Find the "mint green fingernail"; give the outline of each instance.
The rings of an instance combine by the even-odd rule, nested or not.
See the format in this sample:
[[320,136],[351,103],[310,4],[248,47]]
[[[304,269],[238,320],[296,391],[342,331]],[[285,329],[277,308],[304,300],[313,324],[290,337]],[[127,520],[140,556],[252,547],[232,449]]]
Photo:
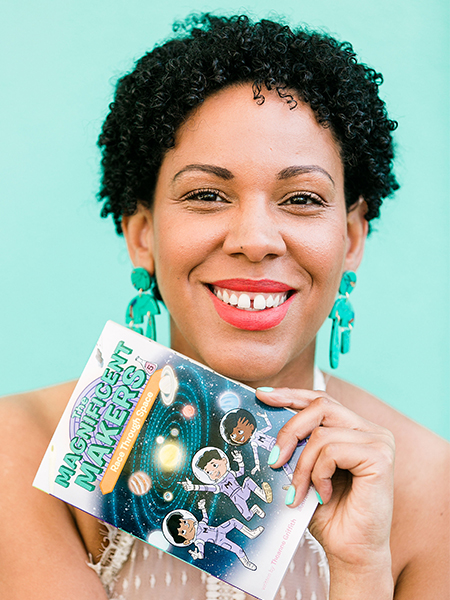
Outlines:
[[274,391],[274,388],[270,387],[259,387],[256,389],[263,392],[267,392],[269,393]]
[[323,499],[322,501],[321,497],[317,491],[316,489],[315,491],[317,498],[318,501],[320,505],[323,505]]
[[280,455],[280,449],[276,444],[272,449],[269,455],[268,460],[268,465],[272,465],[277,462],[278,459]]
[[288,506],[292,504],[294,502],[296,491],[295,487],[292,485],[291,485],[288,490],[285,499],[285,504]]

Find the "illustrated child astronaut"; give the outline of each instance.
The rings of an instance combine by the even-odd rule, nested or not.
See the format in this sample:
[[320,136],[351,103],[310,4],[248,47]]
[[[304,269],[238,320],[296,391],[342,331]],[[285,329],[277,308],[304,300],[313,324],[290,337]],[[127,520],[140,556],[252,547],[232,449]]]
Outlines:
[[[198,451],[194,456],[192,463],[193,472],[204,485],[193,484],[188,478],[183,482],[179,482],[183,487],[185,491],[204,491],[226,494],[246,520],[250,520],[255,513],[263,519],[265,512],[256,504],[249,508],[247,502],[252,491],[264,502],[270,503],[273,497],[271,487],[267,482],[263,482],[260,488],[252,478],[246,477],[242,485],[236,479],[244,474],[244,465],[241,452],[233,451],[233,460],[238,463],[238,472],[230,469],[228,458],[222,450],[212,447],[206,447]],[[214,483],[206,483],[209,481]]]
[[[255,465],[251,472],[252,475],[260,470],[260,462],[258,448],[260,447],[270,452],[276,443],[276,438],[265,433],[273,427],[266,413],[257,413],[257,415],[265,419],[267,426],[262,429],[257,429],[255,417],[247,410],[240,408],[227,412],[222,419],[220,425],[220,432],[223,439],[227,442],[235,446],[242,446],[250,442],[253,452]],[[287,462],[282,468],[290,480],[292,480],[293,470]],[[298,445],[299,446],[306,444],[306,440],[302,440]]]
[[237,555],[244,567],[253,571],[257,569],[256,565],[250,561],[242,548],[237,544],[226,537],[231,530],[237,529],[247,537],[253,540],[264,531],[264,527],[260,526],[252,530],[235,518],[228,520],[216,527],[208,525],[208,515],[205,508],[207,502],[203,499],[198,502],[198,507],[202,512],[203,519],[199,522],[188,510],[175,510],[168,513],[164,519],[162,528],[164,536],[172,544],[179,547],[194,544],[196,548],[188,550],[194,560],[203,559],[205,544],[210,543],[230,551]]

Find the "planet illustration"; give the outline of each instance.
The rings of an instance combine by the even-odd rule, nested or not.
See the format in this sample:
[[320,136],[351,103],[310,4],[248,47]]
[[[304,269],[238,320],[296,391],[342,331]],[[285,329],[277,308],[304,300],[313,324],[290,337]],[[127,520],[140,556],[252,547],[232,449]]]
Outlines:
[[240,405],[240,399],[234,392],[228,391],[221,395],[218,401],[221,409],[226,412],[238,408]]
[[183,416],[187,419],[190,419],[194,417],[196,413],[196,411],[195,407],[190,404],[186,404],[182,409],[181,412]]
[[136,495],[139,496],[145,495],[151,489],[152,485],[151,479],[148,474],[142,471],[138,471],[133,473],[128,480],[128,486],[131,492]]
[[163,535],[162,531],[158,530],[154,530],[148,535],[147,540],[150,544],[164,551],[168,551],[170,544]]
[[181,456],[181,452],[179,446],[175,444],[168,443],[163,445],[159,451],[158,455],[160,463],[162,468],[166,470],[172,470],[177,467],[180,461]]
[[165,365],[163,369],[161,374],[161,378],[159,383],[161,398],[164,404],[168,406],[172,403],[175,397],[178,387],[178,383],[173,369],[169,365]]

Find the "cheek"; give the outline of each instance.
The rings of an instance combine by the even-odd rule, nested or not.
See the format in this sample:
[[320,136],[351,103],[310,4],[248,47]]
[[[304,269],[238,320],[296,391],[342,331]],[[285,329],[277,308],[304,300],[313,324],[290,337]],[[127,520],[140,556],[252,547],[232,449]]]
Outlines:
[[160,291],[163,298],[166,302],[166,297],[173,287],[178,286],[183,274],[190,271],[193,267],[197,259],[196,254],[197,245],[194,240],[191,231],[170,218],[164,218],[155,220],[154,237],[154,249],[155,271]]
[[345,260],[347,239],[346,234],[346,220],[342,217],[330,222],[325,222],[319,225],[312,223],[301,230],[292,242],[298,262],[310,274],[314,284],[323,283],[329,285],[341,274]]
[[179,280],[188,277],[191,270],[203,262],[214,250],[217,246],[217,241],[220,235],[212,225],[204,222],[199,224],[192,215],[187,214],[181,217],[166,210],[160,218],[155,218],[154,227],[154,252],[156,267],[159,274],[158,281],[166,278]]

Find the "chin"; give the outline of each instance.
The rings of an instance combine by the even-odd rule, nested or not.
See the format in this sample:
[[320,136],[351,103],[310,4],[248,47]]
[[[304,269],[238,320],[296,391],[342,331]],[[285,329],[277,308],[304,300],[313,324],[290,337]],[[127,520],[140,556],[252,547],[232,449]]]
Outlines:
[[[207,366],[225,377],[244,383],[252,387],[256,387],[270,381],[281,381],[280,376],[302,372],[303,365],[307,366],[314,363],[315,341],[315,330],[312,326],[306,328],[298,335],[293,335],[292,328],[285,327],[273,329],[263,332],[242,332],[237,329],[217,331],[208,336],[203,335],[199,337],[183,335],[174,326],[172,330],[172,348]],[[220,343],[212,343],[213,340],[220,340]],[[194,343],[186,342],[193,339]]]
[[250,385],[253,387],[263,381],[270,380],[278,376],[285,366],[282,361],[274,360],[273,356],[265,357],[247,356],[245,357],[233,355],[228,357],[222,356],[215,356],[205,364],[225,377]]

